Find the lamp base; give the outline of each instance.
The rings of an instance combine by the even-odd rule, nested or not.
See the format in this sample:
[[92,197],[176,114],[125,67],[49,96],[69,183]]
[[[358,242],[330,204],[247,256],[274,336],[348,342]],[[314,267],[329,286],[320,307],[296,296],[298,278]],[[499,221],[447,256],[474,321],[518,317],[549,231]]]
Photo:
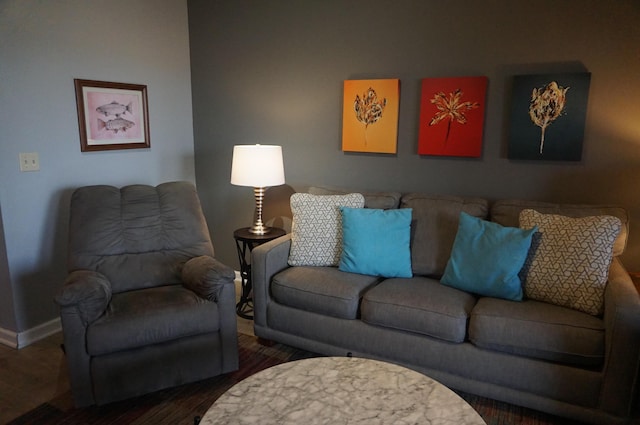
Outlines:
[[253,226],[249,230],[250,233],[258,235],[262,235],[267,234],[270,230],[270,228],[264,225],[262,218],[262,214],[264,197],[266,189],[265,187],[254,187],[254,194],[256,207],[255,212],[255,220]]
[[267,234],[271,231],[271,227],[263,226],[265,225],[254,224],[254,226],[250,227],[248,230],[250,233],[258,235],[262,235]]

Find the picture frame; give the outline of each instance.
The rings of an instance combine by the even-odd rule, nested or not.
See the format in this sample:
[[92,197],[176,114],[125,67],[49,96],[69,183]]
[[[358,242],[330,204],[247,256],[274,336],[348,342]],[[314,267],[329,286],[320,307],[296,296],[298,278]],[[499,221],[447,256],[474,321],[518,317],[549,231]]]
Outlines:
[[150,142],[148,114],[147,85],[79,79],[74,79],[81,147],[81,152],[150,148]]
[[515,75],[513,79],[508,146],[508,159],[515,160],[544,161],[581,161],[586,120],[591,73],[587,72],[572,73]]
[[345,80],[343,89],[342,152],[397,154],[397,142],[399,113],[400,79],[373,79],[371,80]]
[[420,104],[418,155],[461,157],[479,158],[482,154],[483,134],[485,113],[486,93],[489,79],[485,76],[465,77],[426,78],[422,80],[422,88]]

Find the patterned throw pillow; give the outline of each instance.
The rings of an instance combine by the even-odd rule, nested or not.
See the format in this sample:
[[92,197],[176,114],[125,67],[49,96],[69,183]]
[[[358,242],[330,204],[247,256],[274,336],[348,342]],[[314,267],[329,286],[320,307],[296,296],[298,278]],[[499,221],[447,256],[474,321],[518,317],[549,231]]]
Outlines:
[[621,229],[621,220],[612,216],[597,216],[574,218],[551,214],[542,214],[530,209],[525,209],[519,214],[520,227],[526,229],[538,226],[538,233],[534,236],[530,252],[523,269],[525,295],[530,298],[578,310],[594,315],[599,315],[603,313],[604,293],[613,252],[613,244]]
[[339,207],[363,208],[364,204],[364,195],[357,193],[342,195],[314,195],[306,193],[296,193],[291,196],[290,201],[293,217],[291,235],[291,246],[288,263],[292,266],[338,266],[342,250],[342,217]]

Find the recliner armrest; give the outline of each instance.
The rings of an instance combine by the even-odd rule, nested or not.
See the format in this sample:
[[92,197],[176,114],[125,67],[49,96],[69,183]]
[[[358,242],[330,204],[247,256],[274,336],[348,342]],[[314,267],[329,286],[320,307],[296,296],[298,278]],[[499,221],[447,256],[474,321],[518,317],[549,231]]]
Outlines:
[[184,286],[197,294],[201,297],[217,303],[222,286],[226,284],[233,284],[235,277],[235,272],[232,268],[209,256],[201,256],[190,259],[186,262],[182,270],[182,281]]
[[110,282],[107,277],[100,273],[88,270],[76,270],[69,274],[55,300],[63,310],[68,309],[76,309],[80,318],[85,326],[91,323],[103,314],[107,307],[111,299],[112,294]]

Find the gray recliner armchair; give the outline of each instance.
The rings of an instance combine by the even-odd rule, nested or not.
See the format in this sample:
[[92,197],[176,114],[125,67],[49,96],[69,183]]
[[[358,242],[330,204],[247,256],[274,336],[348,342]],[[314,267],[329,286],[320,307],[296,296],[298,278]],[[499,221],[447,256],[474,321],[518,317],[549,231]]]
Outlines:
[[157,186],[135,185],[118,188],[110,186],[90,186],[77,189],[72,196],[70,210],[68,277],[56,299],[60,307],[65,349],[73,398],[77,407],[111,402],[210,377],[239,369],[235,301],[234,270],[214,259],[214,251],[195,187],[189,182],[171,182]]

